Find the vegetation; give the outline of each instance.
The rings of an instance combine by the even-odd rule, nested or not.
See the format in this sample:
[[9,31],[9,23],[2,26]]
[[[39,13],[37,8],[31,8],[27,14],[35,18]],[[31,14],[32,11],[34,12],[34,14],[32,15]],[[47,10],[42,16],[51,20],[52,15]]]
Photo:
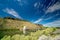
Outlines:
[[25,35],[21,32],[18,30],[7,30],[3,31],[3,33],[1,33],[2,31],[0,31],[0,32],[1,34],[0,35],[4,35],[1,39],[2,40],[38,40],[39,37],[43,35],[49,36],[49,35],[53,37],[53,35],[55,36],[59,34],[54,34],[56,35],[53,34],[52,36],[51,32],[52,33],[57,29],[55,28],[48,28],[43,30],[39,30],[35,32],[30,31],[32,32],[26,31],[30,33],[27,33],[27,35]]
[[3,29],[17,29],[22,30],[23,26],[27,26],[28,29],[35,30],[42,29],[43,25],[40,25],[34,24],[30,22],[21,20],[16,18],[14,19],[15,18],[6,17],[1,19],[0,20],[0,30]]
[[[43,27],[43,25],[40,24],[33,24],[34,23],[28,22],[28,21],[24,21],[19,19],[14,19],[14,18],[7,17],[7,18],[0,18],[0,40],[38,40],[40,36],[41,37],[42,35],[51,36],[51,37],[55,37],[56,35],[60,35],[60,34],[58,34],[56,33],[54,34],[55,31],[57,30],[57,31],[60,30],[60,28],[59,27],[55,27],[55,28],[54,27]],[[27,31],[26,31],[26,34],[23,34],[23,31],[22,28],[23,28],[23,26],[27,26]],[[59,32],[60,32],[60,31]]]
[[21,21],[25,21],[29,22],[29,21],[21,19],[9,17],[5,17],[2,19],[9,19]]

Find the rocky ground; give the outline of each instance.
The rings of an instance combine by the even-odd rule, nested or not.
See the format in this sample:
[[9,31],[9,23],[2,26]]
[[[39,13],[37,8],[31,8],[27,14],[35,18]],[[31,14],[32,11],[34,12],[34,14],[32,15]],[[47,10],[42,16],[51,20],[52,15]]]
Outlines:
[[43,35],[41,36],[40,36],[38,40],[60,40],[60,35],[58,35],[54,37]]

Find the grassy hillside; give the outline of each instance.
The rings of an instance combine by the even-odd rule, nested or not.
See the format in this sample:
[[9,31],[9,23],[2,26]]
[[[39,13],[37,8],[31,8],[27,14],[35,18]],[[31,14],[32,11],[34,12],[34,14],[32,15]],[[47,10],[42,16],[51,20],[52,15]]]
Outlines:
[[27,26],[27,28],[32,30],[37,29],[35,30],[39,29],[42,29],[43,27],[43,25],[34,24],[30,22],[23,20],[12,19],[4,18],[0,18],[0,30],[3,29],[17,29],[22,30],[23,26]]
[[[50,40],[50,39],[54,40],[53,37],[54,39],[56,35],[57,36],[58,34],[59,38],[60,38],[59,34],[60,36],[60,27],[55,28],[57,27],[43,27],[43,25],[39,24],[34,24],[28,21],[24,20],[17,19],[11,18],[0,18],[0,40],[38,40],[40,36],[43,40],[43,38],[44,37],[48,37],[44,39],[45,40],[46,39]],[[26,26],[28,30],[27,30],[25,35],[22,30],[22,29],[25,25]],[[39,30],[38,31],[38,29],[39,29]],[[34,30],[34,31],[33,32],[33,30]],[[57,37],[56,36],[56,38],[57,38]]]
[[19,34],[23,34],[22,30],[25,25],[29,31],[30,29],[31,31],[34,30],[35,31],[39,29],[43,29],[44,28],[43,25],[35,24],[32,23],[25,20],[16,19],[12,18],[0,18],[0,38],[1,38],[6,35],[12,35]]

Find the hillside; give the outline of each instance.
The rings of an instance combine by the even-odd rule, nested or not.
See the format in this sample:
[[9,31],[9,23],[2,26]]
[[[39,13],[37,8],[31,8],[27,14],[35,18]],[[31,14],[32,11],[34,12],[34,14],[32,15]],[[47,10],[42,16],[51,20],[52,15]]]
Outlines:
[[0,18],[0,29],[17,29],[22,30],[23,26],[25,26],[29,29],[33,30],[36,29],[37,30],[38,29],[42,29],[43,27],[43,25],[35,24],[32,23],[27,21],[14,19],[2,18]]
[[[21,19],[14,19],[14,18],[0,18],[0,40],[38,40],[38,39],[45,38],[44,40],[47,39],[49,40],[49,39],[52,39],[56,37],[57,38],[56,35],[58,35],[59,37],[58,38],[60,37],[59,35],[60,35],[60,31],[59,30],[60,30],[60,27],[56,28],[54,27],[54,28],[53,27],[43,27],[43,25],[40,24],[34,24],[30,22],[25,20],[21,20]],[[26,34],[23,33],[22,29],[23,27],[26,26],[28,30],[26,31]],[[38,30],[38,29],[42,29],[42,30]],[[40,37],[42,37],[40,38]],[[44,29],[45,28],[45,29]],[[46,37],[46,38],[45,38]]]

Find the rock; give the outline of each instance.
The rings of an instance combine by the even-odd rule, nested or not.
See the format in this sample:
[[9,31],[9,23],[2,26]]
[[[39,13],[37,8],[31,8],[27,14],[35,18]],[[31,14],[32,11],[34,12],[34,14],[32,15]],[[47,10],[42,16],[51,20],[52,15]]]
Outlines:
[[49,36],[44,35],[40,36],[38,40],[52,40],[52,37],[50,36]]
[[54,37],[53,40],[60,40],[60,35],[58,35]]

